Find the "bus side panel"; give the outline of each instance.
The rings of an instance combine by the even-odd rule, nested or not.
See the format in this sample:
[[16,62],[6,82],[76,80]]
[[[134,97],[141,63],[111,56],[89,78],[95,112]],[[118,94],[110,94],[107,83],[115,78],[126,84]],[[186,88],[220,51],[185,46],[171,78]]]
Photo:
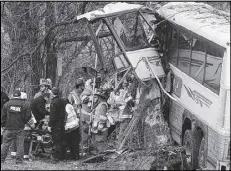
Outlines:
[[208,158],[207,158],[209,163],[217,163],[217,160],[222,161],[224,161],[228,159],[227,157],[228,155],[228,144],[230,140],[230,136],[224,135],[222,135],[215,131],[211,128],[208,128]]
[[170,111],[169,118],[171,133],[173,138],[177,143],[181,145],[182,144],[181,141],[182,125],[182,120],[184,109],[181,105],[176,102],[172,101]]
[[199,83],[195,80],[191,78],[180,70],[174,66],[170,64],[172,70],[174,74],[173,91],[174,93],[177,97],[178,103],[179,103],[191,113],[193,113],[195,116],[197,118],[204,123],[210,127],[216,128],[217,125],[219,121],[218,119],[220,115],[222,110],[223,102],[218,95],[214,93],[210,90]]

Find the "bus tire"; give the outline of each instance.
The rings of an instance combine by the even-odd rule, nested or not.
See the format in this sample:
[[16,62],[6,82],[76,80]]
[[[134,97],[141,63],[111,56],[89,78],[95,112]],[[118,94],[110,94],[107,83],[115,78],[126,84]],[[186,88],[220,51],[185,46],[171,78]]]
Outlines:
[[192,169],[193,153],[193,140],[192,131],[190,130],[186,130],[183,137],[183,146],[185,147],[186,153],[186,161],[188,169],[187,170],[189,169],[190,170]]

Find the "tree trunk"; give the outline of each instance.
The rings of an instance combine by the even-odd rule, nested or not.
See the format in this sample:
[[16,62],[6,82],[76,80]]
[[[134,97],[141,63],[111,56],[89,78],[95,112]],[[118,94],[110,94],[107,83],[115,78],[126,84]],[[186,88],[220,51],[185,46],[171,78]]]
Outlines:
[[[52,81],[53,86],[55,85],[56,79],[57,58],[57,54],[55,46],[55,34],[52,30],[50,34],[45,41],[46,57],[47,60],[46,65],[46,78],[50,78]],[[55,18],[55,8],[53,2],[46,2],[46,10],[45,27],[46,31],[52,26],[54,25],[56,21]]]
[[[27,29],[29,33],[30,37],[29,41],[30,47],[31,45],[30,49],[34,49],[38,43],[38,35],[39,37],[38,31],[39,27],[38,22],[31,22],[29,21],[33,21],[33,12],[36,12],[32,10],[30,12],[30,10],[35,4],[32,2],[30,2],[30,7],[28,13],[28,20]],[[38,49],[33,55],[32,53],[31,60],[31,65],[32,69],[31,74],[31,84],[34,85],[39,85],[39,81],[41,76],[42,68],[43,65],[41,61],[40,54],[40,49]],[[32,96],[36,95],[35,94],[38,90],[38,86],[32,86]]]

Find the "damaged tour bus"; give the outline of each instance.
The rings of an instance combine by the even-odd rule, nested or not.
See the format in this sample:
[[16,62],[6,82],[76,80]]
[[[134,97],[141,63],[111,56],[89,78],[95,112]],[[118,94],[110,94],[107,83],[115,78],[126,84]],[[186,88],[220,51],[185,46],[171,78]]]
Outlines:
[[[158,96],[165,96],[164,101],[168,101],[169,113],[167,117],[173,139],[180,145],[184,145],[187,147],[188,161],[191,165],[193,169],[204,168],[229,170],[230,144],[230,72],[230,26],[229,15],[219,11],[215,12],[210,6],[200,3],[168,3],[162,7],[158,11],[154,11],[142,5],[122,3],[111,3],[100,9],[86,13],[77,17],[78,22],[81,22],[82,29],[85,29],[84,41],[91,41],[95,59],[96,59],[95,68],[98,71],[110,72],[113,79],[114,89],[117,89],[128,74],[132,72],[141,83],[138,87],[134,97],[138,105],[144,99],[150,102]],[[154,78],[158,83],[153,87],[150,83]],[[162,91],[153,94],[151,93],[157,89]],[[145,89],[149,89],[144,96],[142,94]]]
[[230,14],[215,9],[208,5],[203,3],[185,2],[180,3],[172,2],[165,5],[158,10],[159,22],[158,27],[156,31],[163,48],[164,57],[169,64],[174,76],[173,90],[172,95],[178,100],[171,103],[169,117],[170,126],[173,139],[179,144],[187,146],[187,152],[191,157],[190,161],[192,165],[193,169],[203,168],[219,170],[230,170]]

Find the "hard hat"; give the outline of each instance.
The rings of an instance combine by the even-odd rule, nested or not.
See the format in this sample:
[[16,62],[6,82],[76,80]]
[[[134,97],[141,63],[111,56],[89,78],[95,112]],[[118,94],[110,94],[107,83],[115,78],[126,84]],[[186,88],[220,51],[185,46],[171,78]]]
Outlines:
[[48,86],[49,84],[47,80],[42,78],[40,80],[40,85],[39,86],[43,85]]

